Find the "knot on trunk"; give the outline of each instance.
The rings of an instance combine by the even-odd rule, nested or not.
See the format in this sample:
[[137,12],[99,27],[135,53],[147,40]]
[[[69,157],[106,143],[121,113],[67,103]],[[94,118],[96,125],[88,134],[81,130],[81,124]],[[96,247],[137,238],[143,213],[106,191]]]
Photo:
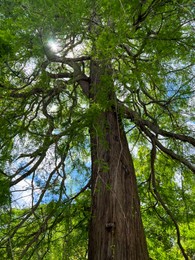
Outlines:
[[113,231],[115,227],[115,223],[113,222],[108,222],[110,223],[106,223],[105,227],[108,232],[109,232]]

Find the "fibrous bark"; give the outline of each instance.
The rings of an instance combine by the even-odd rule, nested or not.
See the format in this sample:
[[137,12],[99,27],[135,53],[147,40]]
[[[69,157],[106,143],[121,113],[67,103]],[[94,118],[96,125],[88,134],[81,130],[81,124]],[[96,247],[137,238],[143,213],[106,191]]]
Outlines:
[[[91,137],[92,167],[92,177],[91,181],[92,189],[92,214],[89,235],[89,260],[107,260],[111,259],[124,260],[142,260],[149,259],[147,249],[141,217],[140,210],[140,206],[137,188],[135,173],[132,159],[120,117],[117,111],[117,103],[115,103],[115,99],[112,88],[106,87],[111,90],[105,92],[107,95],[107,101],[109,104],[106,110],[99,114],[91,126],[90,133]],[[98,92],[107,86],[102,86],[101,77],[101,68],[95,64],[91,69],[91,90],[92,102],[98,103]]]

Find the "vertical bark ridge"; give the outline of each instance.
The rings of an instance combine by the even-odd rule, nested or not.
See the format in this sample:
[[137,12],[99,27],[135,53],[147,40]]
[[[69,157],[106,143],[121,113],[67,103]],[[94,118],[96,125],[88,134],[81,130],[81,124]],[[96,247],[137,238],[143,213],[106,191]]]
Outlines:
[[116,111],[109,111],[102,114],[99,120],[99,126],[103,135],[99,136],[93,128],[91,131],[92,155],[92,217],[90,229],[89,246],[89,259],[94,260],[115,259],[126,260],[130,259],[134,260],[138,259],[141,260],[148,259],[148,255],[141,217],[139,200],[136,181],[134,168],[131,156],[125,134],[121,125],[119,128],[119,123]]

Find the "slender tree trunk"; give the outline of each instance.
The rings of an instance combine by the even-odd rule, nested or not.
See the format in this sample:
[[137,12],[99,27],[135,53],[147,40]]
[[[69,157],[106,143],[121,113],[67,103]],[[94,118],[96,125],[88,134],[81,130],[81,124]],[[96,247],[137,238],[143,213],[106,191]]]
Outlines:
[[[149,259],[140,212],[140,207],[134,168],[123,127],[117,111],[117,105],[114,100],[114,95],[109,91],[105,90],[103,95],[107,95],[107,103],[111,104],[106,111],[100,113],[98,117],[94,122],[91,127],[90,133],[91,137],[92,165],[92,215],[89,234],[89,260],[107,260],[111,259],[122,260],[142,260]],[[98,103],[99,93],[103,91],[104,86],[101,81],[101,69],[95,64],[91,69],[91,90],[93,103]]]

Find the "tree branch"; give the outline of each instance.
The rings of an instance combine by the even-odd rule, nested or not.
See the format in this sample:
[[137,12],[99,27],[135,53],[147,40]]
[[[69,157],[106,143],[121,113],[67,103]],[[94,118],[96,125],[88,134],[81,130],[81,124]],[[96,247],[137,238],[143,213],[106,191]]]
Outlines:
[[148,120],[142,119],[138,113],[137,112],[130,109],[123,104],[119,100],[119,106],[122,107],[122,111],[126,112],[125,113],[125,117],[130,119],[138,125],[144,125],[146,126],[153,132],[157,135],[161,135],[165,137],[170,137],[181,141],[186,142],[194,146],[195,146],[195,138],[186,135],[174,133],[161,129],[157,124]]
[[156,144],[162,151],[170,156],[174,159],[182,163],[188,167],[194,174],[195,172],[195,166],[192,164],[186,159],[180,155],[177,154],[171,150],[162,145],[160,141],[157,138],[152,132],[153,132],[157,135],[159,134],[163,136],[169,137],[178,140],[189,143],[195,146],[195,139],[191,137],[184,135],[172,133],[164,130],[161,130],[159,126],[156,124],[144,119],[142,119],[138,113],[130,109],[120,102],[119,103],[119,107],[121,107],[121,111],[124,111],[125,116],[133,121],[150,139],[150,140],[154,140]]

